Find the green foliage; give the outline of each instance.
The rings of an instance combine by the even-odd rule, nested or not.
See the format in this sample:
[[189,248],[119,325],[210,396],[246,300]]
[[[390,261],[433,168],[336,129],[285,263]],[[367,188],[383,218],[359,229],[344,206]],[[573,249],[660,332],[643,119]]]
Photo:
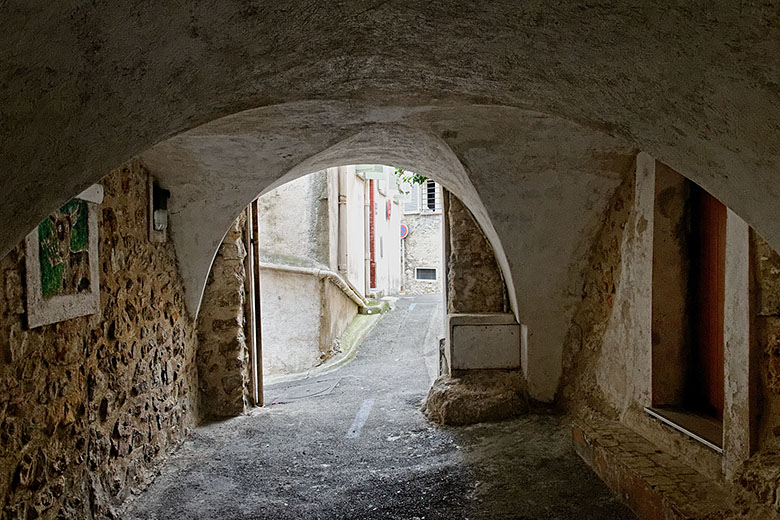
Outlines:
[[399,177],[402,182],[421,185],[425,183],[428,179],[428,178],[419,174],[411,172],[407,172],[400,168],[395,168],[395,175]]

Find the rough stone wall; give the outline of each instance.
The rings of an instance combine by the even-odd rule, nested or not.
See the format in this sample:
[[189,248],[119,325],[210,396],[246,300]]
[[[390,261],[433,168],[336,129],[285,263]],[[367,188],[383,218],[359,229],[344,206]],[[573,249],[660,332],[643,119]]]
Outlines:
[[756,231],[750,230],[751,277],[752,348],[754,352],[753,358],[757,372],[757,400],[751,404],[758,407],[757,414],[756,451],[737,472],[734,481],[737,490],[735,494],[737,510],[742,514],[734,518],[780,518],[780,503],[777,498],[780,487],[780,256]]
[[758,350],[759,388],[761,411],[759,425],[759,445],[763,447],[770,446],[780,447],[780,257],[757,232],[751,232],[751,241],[754,283],[754,348]]
[[448,195],[449,204],[447,216],[449,227],[450,250],[448,261],[448,287],[447,296],[449,313],[499,313],[508,311],[506,288],[501,272],[496,261],[494,252],[468,208],[456,197]]
[[[656,161],[646,153],[639,153],[636,159],[636,173],[631,191],[624,185],[614,194],[609,212],[605,217],[608,227],[603,227],[592,250],[589,263],[594,269],[587,273],[584,298],[578,307],[567,335],[564,360],[565,382],[561,390],[561,404],[574,414],[587,416],[593,411],[620,422],[700,472],[714,479],[723,480],[722,459],[716,452],[678,432],[667,427],[644,412],[644,406],[652,406],[652,288]],[[618,233],[621,224],[625,229]]]
[[[409,230],[409,235],[404,239],[404,274],[404,290],[406,294],[433,294],[440,293],[442,289],[442,279],[444,275],[442,267],[442,214],[415,214],[411,213],[403,215],[402,223],[406,224]],[[416,280],[416,270],[418,268],[437,268],[437,281]]]
[[243,234],[246,223],[246,214],[242,213],[229,229],[214,260],[204,294],[197,326],[199,342],[197,361],[203,414],[214,417],[236,416],[242,413],[248,403],[249,376],[248,351],[245,330],[245,284],[246,274],[244,260],[247,254]]
[[152,467],[161,462],[172,447],[180,442],[199,418],[194,325],[185,311],[175,252],[171,243],[153,244],[147,239],[147,173],[135,161],[108,175],[102,182],[106,198],[98,208],[101,312],[30,330],[25,326],[25,249],[20,245],[0,261],[0,429],[0,489],[2,493],[2,518],[102,518],[111,516],[113,507],[133,490],[144,485]]

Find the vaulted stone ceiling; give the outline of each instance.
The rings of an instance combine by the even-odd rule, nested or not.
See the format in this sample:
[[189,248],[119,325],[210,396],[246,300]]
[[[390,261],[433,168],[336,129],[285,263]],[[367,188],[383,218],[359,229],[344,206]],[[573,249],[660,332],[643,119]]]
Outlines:
[[[485,3],[481,2],[259,2],[232,0],[217,3],[129,2],[85,5],[35,1],[3,6],[0,36],[0,180],[6,202],[1,209],[0,253],[6,252],[48,212],[127,159],[139,154],[172,190],[172,227],[192,308],[196,306],[216,243],[242,205],[270,186],[321,167],[369,161],[408,167],[438,177],[471,207],[497,251],[518,315],[534,323],[534,331],[559,329],[572,278],[610,192],[630,169],[629,158],[636,149],[648,152],[704,186],[780,247],[777,176],[780,160],[780,13],[771,3],[718,1],[677,4],[655,1]],[[561,338],[550,332],[540,343],[556,346]],[[544,356],[558,356],[559,347],[540,349]]]
[[590,239],[597,230],[608,199],[622,179],[632,171],[635,150],[625,142],[563,119],[521,109],[491,106],[394,108],[353,102],[305,102],[256,109],[226,117],[161,143],[140,156],[143,162],[174,194],[170,203],[172,230],[191,310],[197,308],[211,262],[224,233],[234,218],[256,195],[292,178],[334,165],[375,162],[399,166],[435,178],[469,206],[495,249],[507,283],[512,306],[521,321],[529,324],[534,349],[529,364],[544,375],[544,398],[552,399],[557,383],[563,337],[568,324],[568,310],[579,296],[579,276]]

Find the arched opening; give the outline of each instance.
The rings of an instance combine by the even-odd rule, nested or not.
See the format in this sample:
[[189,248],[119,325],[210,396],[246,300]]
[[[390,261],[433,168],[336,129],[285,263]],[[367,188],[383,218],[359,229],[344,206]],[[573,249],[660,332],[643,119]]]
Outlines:
[[[511,445],[521,430],[527,436],[528,422],[510,422],[497,434],[482,427],[475,435],[438,429],[423,421],[418,409],[430,381],[430,368],[421,355],[411,356],[409,345],[403,345],[403,336],[423,337],[407,333],[409,328],[422,330],[434,316],[421,302],[400,304],[380,321],[364,342],[356,359],[315,382],[317,394],[302,398],[300,385],[296,395],[269,400],[273,406],[200,429],[185,458],[172,460],[167,474],[129,506],[131,519],[156,514],[181,517],[191,515],[226,516],[269,511],[283,518],[296,518],[314,514],[325,517],[376,516],[430,516],[440,518],[459,518],[474,511],[496,516],[517,513],[518,492],[523,496],[522,514],[533,514],[537,507],[530,499],[542,490],[562,515],[584,510],[578,501],[558,499],[563,496],[600,497],[586,506],[588,513],[603,518],[625,518],[626,510],[604,495],[604,490],[572,459],[559,423],[553,418],[536,423],[530,441],[512,452],[518,462],[502,475],[505,491],[481,490],[476,476],[497,471],[498,446]],[[506,288],[489,242],[464,204],[444,191],[442,209],[450,219],[442,226],[450,231],[447,285],[455,294],[447,300],[447,310],[466,311],[472,321],[482,312],[495,319],[497,311],[508,311]],[[519,485],[524,471],[551,456],[556,460],[547,464],[570,477],[540,486]],[[225,257],[232,254],[237,233],[231,227],[214,264],[199,318],[209,314],[213,275],[223,269]],[[290,218],[297,216],[299,240],[306,242],[304,196],[294,208],[280,199]],[[488,274],[477,265],[489,255],[493,280],[501,283],[497,295],[489,292],[496,285],[483,284]],[[474,321],[459,324],[464,328],[480,329],[482,341],[490,337],[487,330],[494,323]],[[300,191],[315,181],[300,177],[284,185]],[[463,457],[459,452],[487,442],[492,446]],[[435,211],[437,200],[420,194],[420,204]],[[207,454],[206,445],[219,450],[216,458]],[[298,499],[307,489],[316,494],[304,500]],[[322,202],[323,189],[317,189],[314,201]],[[290,317],[287,327],[303,327]],[[217,382],[230,378],[215,373]],[[369,289],[379,289],[378,277]],[[479,299],[480,292],[490,294],[490,298]],[[514,334],[519,359],[519,336]],[[238,498],[252,495],[238,506]],[[306,243],[301,249],[312,255]],[[260,219],[271,212],[259,211]],[[471,344],[475,351],[483,345]],[[297,298],[291,293],[281,297]]]
[[[4,517],[101,516],[143,479],[139,475],[185,435],[200,406],[192,367],[193,329],[210,266],[227,228],[256,194],[328,165],[369,161],[452,175],[440,181],[472,210],[497,256],[515,319],[524,325],[522,363],[530,397],[547,403],[561,396],[563,367],[574,361],[590,368],[585,383],[614,398],[604,410],[609,420],[637,430],[762,508],[758,517],[777,517],[775,455],[751,456],[751,444],[775,453],[778,369],[776,276],[780,271],[777,172],[780,168],[780,90],[777,83],[778,10],[768,3],[699,3],[563,2],[555,5],[445,2],[421,9],[417,2],[283,3],[268,5],[229,1],[214,5],[129,0],[122,3],[3,5],[0,36],[0,162],[5,203],[0,209],[1,297],[2,410]],[[658,428],[646,428],[644,407],[652,403],[652,298],[653,181],[657,165],[668,165],[726,205],[726,242],[745,246],[726,253],[726,296],[724,326],[724,370],[735,386],[724,388],[725,400],[761,395],[760,439],[748,441],[743,426],[754,421],[747,407],[725,407],[723,427],[738,434],[716,455]],[[45,278],[65,292],[82,292],[87,256],[99,263],[100,291],[74,307],[98,313],[43,325],[26,306],[27,295]],[[69,202],[108,172],[141,153],[142,157],[104,180],[105,202]],[[42,232],[36,262],[19,242],[45,218],[61,233]],[[98,220],[100,249],[86,256],[82,208]],[[42,252],[58,265],[41,279],[31,273],[41,261],[40,245],[61,234],[63,248]],[[170,191],[170,241],[163,235],[165,190]],[[651,446],[648,459],[645,468],[666,462]],[[582,359],[604,347],[595,365]],[[717,490],[703,506],[719,503]],[[78,490],[61,499],[63,489]]]
[[[200,382],[205,401],[213,398],[210,414],[229,415],[241,412],[244,402],[262,402],[261,389],[265,382],[309,378],[312,373],[322,373],[341,362],[329,359],[354,356],[354,351],[344,353],[337,343],[344,333],[353,344],[361,339],[347,334],[350,320],[372,321],[356,313],[372,315],[390,305],[377,299],[429,292],[440,295],[419,305],[437,304],[440,320],[426,350],[431,352],[431,379],[457,371],[488,369],[520,370],[520,327],[510,309],[507,287],[492,247],[468,207],[433,180],[380,164],[334,167],[291,180],[254,200],[231,228],[211,269],[201,320],[200,372],[209,383]],[[492,350],[483,352],[478,340],[467,335],[476,328],[480,330]],[[430,280],[416,281],[421,265],[435,273],[434,286]],[[520,404],[525,402],[524,389],[520,378],[515,382]],[[223,302],[243,302],[243,308],[232,304],[226,314]],[[408,245],[400,232],[402,221],[410,238]],[[245,341],[248,347],[226,350],[225,344],[237,346]],[[235,256],[235,251],[248,250],[245,258]],[[227,391],[224,381],[236,382]],[[421,192],[431,186],[431,195]],[[407,282],[402,282],[405,266]]]
[[[252,110],[207,125],[166,142],[143,154],[142,158],[178,197],[171,197],[171,221],[178,231],[173,236],[182,259],[181,268],[187,289],[188,307],[196,310],[214,251],[234,216],[257,194],[303,174],[336,164],[387,163],[434,178],[468,206],[490,242],[508,287],[510,307],[518,321],[529,325],[525,355],[530,394],[541,401],[553,401],[560,372],[561,346],[572,299],[570,283],[575,285],[581,249],[598,227],[600,216],[612,192],[630,171],[635,151],[620,141],[551,116],[501,107],[439,108],[369,112],[375,124],[357,123],[356,119],[367,115],[364,107],[329,102],[325,105],[300,104]],[[305,138],[292,138],[303,115],[313,125]],[[567,135],[569,145],[565,152],[550,146],[550,136]],[[212,192],[221,193],[219,205],[204,209]],[[485,153],[484,142],[491,138],[493,152]],[[297,156],[306,158],[293,166]],[[268,167],[258,172],[258,164]]]

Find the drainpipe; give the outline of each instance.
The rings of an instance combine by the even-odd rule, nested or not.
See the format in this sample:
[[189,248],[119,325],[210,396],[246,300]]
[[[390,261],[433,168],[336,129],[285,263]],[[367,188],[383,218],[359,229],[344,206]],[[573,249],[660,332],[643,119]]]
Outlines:
[[345,168],[339,166],[338,171],[338,242],[337,246],[338,252],[337,269],[342,276],[347,277],[348,269],[348,224],[347,201],[347,195],[348,173]]
[[328,280],[332,282],[360,307],[367,306],[368,303],[351,284],[337,273],[326,269],[301,267],[260,262],[258,266],[262,269],[309,275]]
[[363,226],[364,236],[364,290],[363,294],[367,296],[370,292],[370,263],[369,240],[369,216],[370,212],[369,205],[369,195],[368,191],[369,187],[369,183],[367,179],[364,179],[364,222]]
[[370,288],[376,288],[376,272],[375,249],[375,182],[372,178],[369,182],[369,241],[370,275]]

